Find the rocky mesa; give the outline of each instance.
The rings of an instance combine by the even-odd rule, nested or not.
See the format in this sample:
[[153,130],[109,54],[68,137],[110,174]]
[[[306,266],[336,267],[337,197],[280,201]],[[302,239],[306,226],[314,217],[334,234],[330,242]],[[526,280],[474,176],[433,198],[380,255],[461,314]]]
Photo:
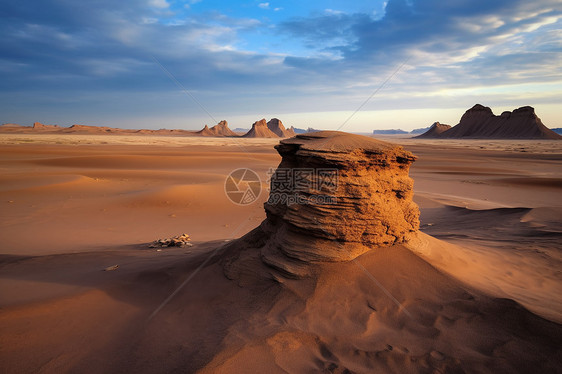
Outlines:
[[506,111],[498,116],[493,113],[491,109],[480,104],[476,104],[465,112],[456,126],[441,132],[432,131],[433,128],[424,133],[420,138],[463,138],[486,139],[562,139],[562,137],[545,126],[535,112],[534,108],[529,106],[521,107],[512,111]]
[[283,125],[282,121],[276,118],[272,118],[268,123],[267,121],[267,126],[271,131],[277,135],[282,138],[286,138],[290,137],[295,136],[295,132],[293,128],[287,129]]
[[445,124],[441,124],[440,122],[436,122],[432,124],[432,125],[427,131],[420,135],[416,136],[416,138],[432,138],[437,137],[444,132],[450,129],[451,127],[452,126]]
[[244,135],[241,137],[250,138],[278,138],[279,136],[273,132],[268,128],[267,122],[265,119],[261,119],[261,120],[254,122],[251,129]]
[[239,135],[234,132],[228,127],[228,123],[226,120],[222,120],[216,125],[210,128],[206,124],[203,129],[195,133],[197,135],[209,137],[238,137]]

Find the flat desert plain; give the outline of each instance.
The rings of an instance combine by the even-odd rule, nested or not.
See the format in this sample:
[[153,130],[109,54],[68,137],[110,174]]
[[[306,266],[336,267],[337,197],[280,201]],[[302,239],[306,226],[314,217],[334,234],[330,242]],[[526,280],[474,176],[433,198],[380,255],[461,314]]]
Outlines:
[[[412,243],[400,248],[378,248],[359,258],[362,267],[374,275],[377,284],[355,264],[327,264],[319,282],[289,280],[282,285],[265,282],[247,287],[226,278],[214,260],[217,247],[249,232],[265,218],[263,205],[268,195],[268,175],[282,160],[273,147],[279,140],[141,136],[23,135],[1,134],[0,139],[0,371],[8,373],[211,372],[530,372],[547,356],[560,364],[560,334],[547,331],[559,331],[562,318],[562,150],[558,141],[423,140],[391,138],[419,157],[409,172],[414,181],[415,201],[421,209],[421,233]],[[230,202],[224,190],[226,176],[240,167],[256,171],[262,182],[261,194],[254,203],[242,206]],[[510,323],[510,331],[526,331],[528,319],[515,318],[510,311],[523,309],[544,329],[551,351],[541,352],[531,343],[520,343],[514,335],[504,336],[493,327]],[[446,301],[468,293],[466,299],[479,301],[482,296],[505,299],[505,309],[459,307],[464,301]],[[147,247],[152,241],[185,233],[191,236],[193,247],[155,249]],[[508,360],[502,355],[515,347],[528,353]],[[370,315],[358,307],[364,298],[369,298]],[[392,301],[396,298],[409,309],[405,315]],[[553,373],[562,368],[549,366]]]

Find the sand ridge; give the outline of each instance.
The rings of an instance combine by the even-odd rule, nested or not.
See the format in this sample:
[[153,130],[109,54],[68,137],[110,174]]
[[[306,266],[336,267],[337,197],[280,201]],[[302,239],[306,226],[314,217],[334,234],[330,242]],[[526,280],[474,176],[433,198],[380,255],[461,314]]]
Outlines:
[[[0,258],[0,308],[0,366],[9,372],[66,371],[93,372],[230,372],[234,371],[289,372],[317,371],[390,372],[451,371],[506,372],[555,372],[560,366],[560,326],[532,313],[555,319],[559,308],[560,215],[559,188],[561,155],[549,149],[549,142],[522,142],[529,152],[478,149],[490,143],[471,141],[470,145],[444,148],[433,141],[409,140],[404,146],[419,157],[409,172],[414,179],[414,199],[421,208],[421,230],[438,238],[430,247],[421,245],[408,248],[399,245],[365,253],[355,263],[317,264],[309,279],[295,281],[264,280],[260,272],[246,270],[234,281],[225,277],[222,262],[224,240],[240,237],[264,220],[263,199],[246,208],[230,204],[224,195],[223,180],[233,168],[250,167],[264,176],[281,161],[268,139],[245,139],[250,156],[237,147],[234,139],[165,140],[138,137],[138,145],[126,137],[104,136],[104,141],[70,134],[71,142],[87,141],[91,144],[56,145],[57,138],[40,134],[31,144],[1,145],[0,150],[3,253]],[[154,239],[185,232],[193,238],[194,247],[153,250],[146,247]],[[148,322],[148,317],[206,260],[206,265]],[[448,259],[430,255],[438,243],[447,249]],[[399,306],[373,281],[372,276],[399,302]],[[103,271],[114,264],[119,266],[115,271]]]

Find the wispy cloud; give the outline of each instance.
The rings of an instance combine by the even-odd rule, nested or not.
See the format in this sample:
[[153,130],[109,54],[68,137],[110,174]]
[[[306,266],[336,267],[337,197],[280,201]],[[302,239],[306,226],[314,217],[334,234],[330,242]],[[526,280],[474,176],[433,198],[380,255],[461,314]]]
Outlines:
[[[560,92],[541,84],[562,81],[562,4],[553,0],[529,1],[517,0],[443,2],[439,0],[390,0],[383,11],[352,12],[347,9],[326,9],[320,1],[316,12],[296,14],[283,2],[284,11],[274,3],[256,3],[236,13],[210,8],[207,1],[135,0],[126,3],[103,0],[93,3],[44,0],[34,8],[14,0],[7,0],[0,5],[0,11],[8,15],[0,25],[0,77],[5,95],[16,93],[27,101],[16,104],[13,98],[0,104],[0,113],[15,113],[15,108],[25,106],[45,107],[45,92],[51,92],[74,103],[76,97],[86,94],[97,112],[125,113],[131,106],[123,105],[121,109],[89,96],[102,91],[107,98],[116,95],[143,98],[147,109],[155,96],[167,98],[167,103],[158,102],[158,106],[169,110],[174,102],[174,88],[153,63],[150,56],[156,56],[186,87],[223,110],[250,112],[265,108],[287,111],[344,110],[354,108],[402,62],[409,56],[409,61],[366,109],[427,106],[430,100],[445,105],[465,105],[459,92],[472,98],[480,93],[491,100],[502,100],[493,87],[502,87],[505,102],[521,96],[522,90],[531,83],[549,90],[549,94],[532,91],[530,100],[562,100]],[[510,87],[515,91],[506,94],[504,87]]]
[[168,8],[169,6],[168,2],[165,0],[150,0],[148,1],[149,5],[150,5],[157,8]]

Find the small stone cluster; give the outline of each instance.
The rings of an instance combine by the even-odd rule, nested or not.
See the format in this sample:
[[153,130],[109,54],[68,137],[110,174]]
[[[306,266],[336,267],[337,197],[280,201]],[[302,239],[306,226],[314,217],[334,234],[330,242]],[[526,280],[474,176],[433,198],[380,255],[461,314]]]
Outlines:
[[194,244],[190,243],[191,240],[189,235],[185,233],[171,238],[160,239],[153,241],[149,246],[149,248],[157,248],[178,247],[190,247]]

